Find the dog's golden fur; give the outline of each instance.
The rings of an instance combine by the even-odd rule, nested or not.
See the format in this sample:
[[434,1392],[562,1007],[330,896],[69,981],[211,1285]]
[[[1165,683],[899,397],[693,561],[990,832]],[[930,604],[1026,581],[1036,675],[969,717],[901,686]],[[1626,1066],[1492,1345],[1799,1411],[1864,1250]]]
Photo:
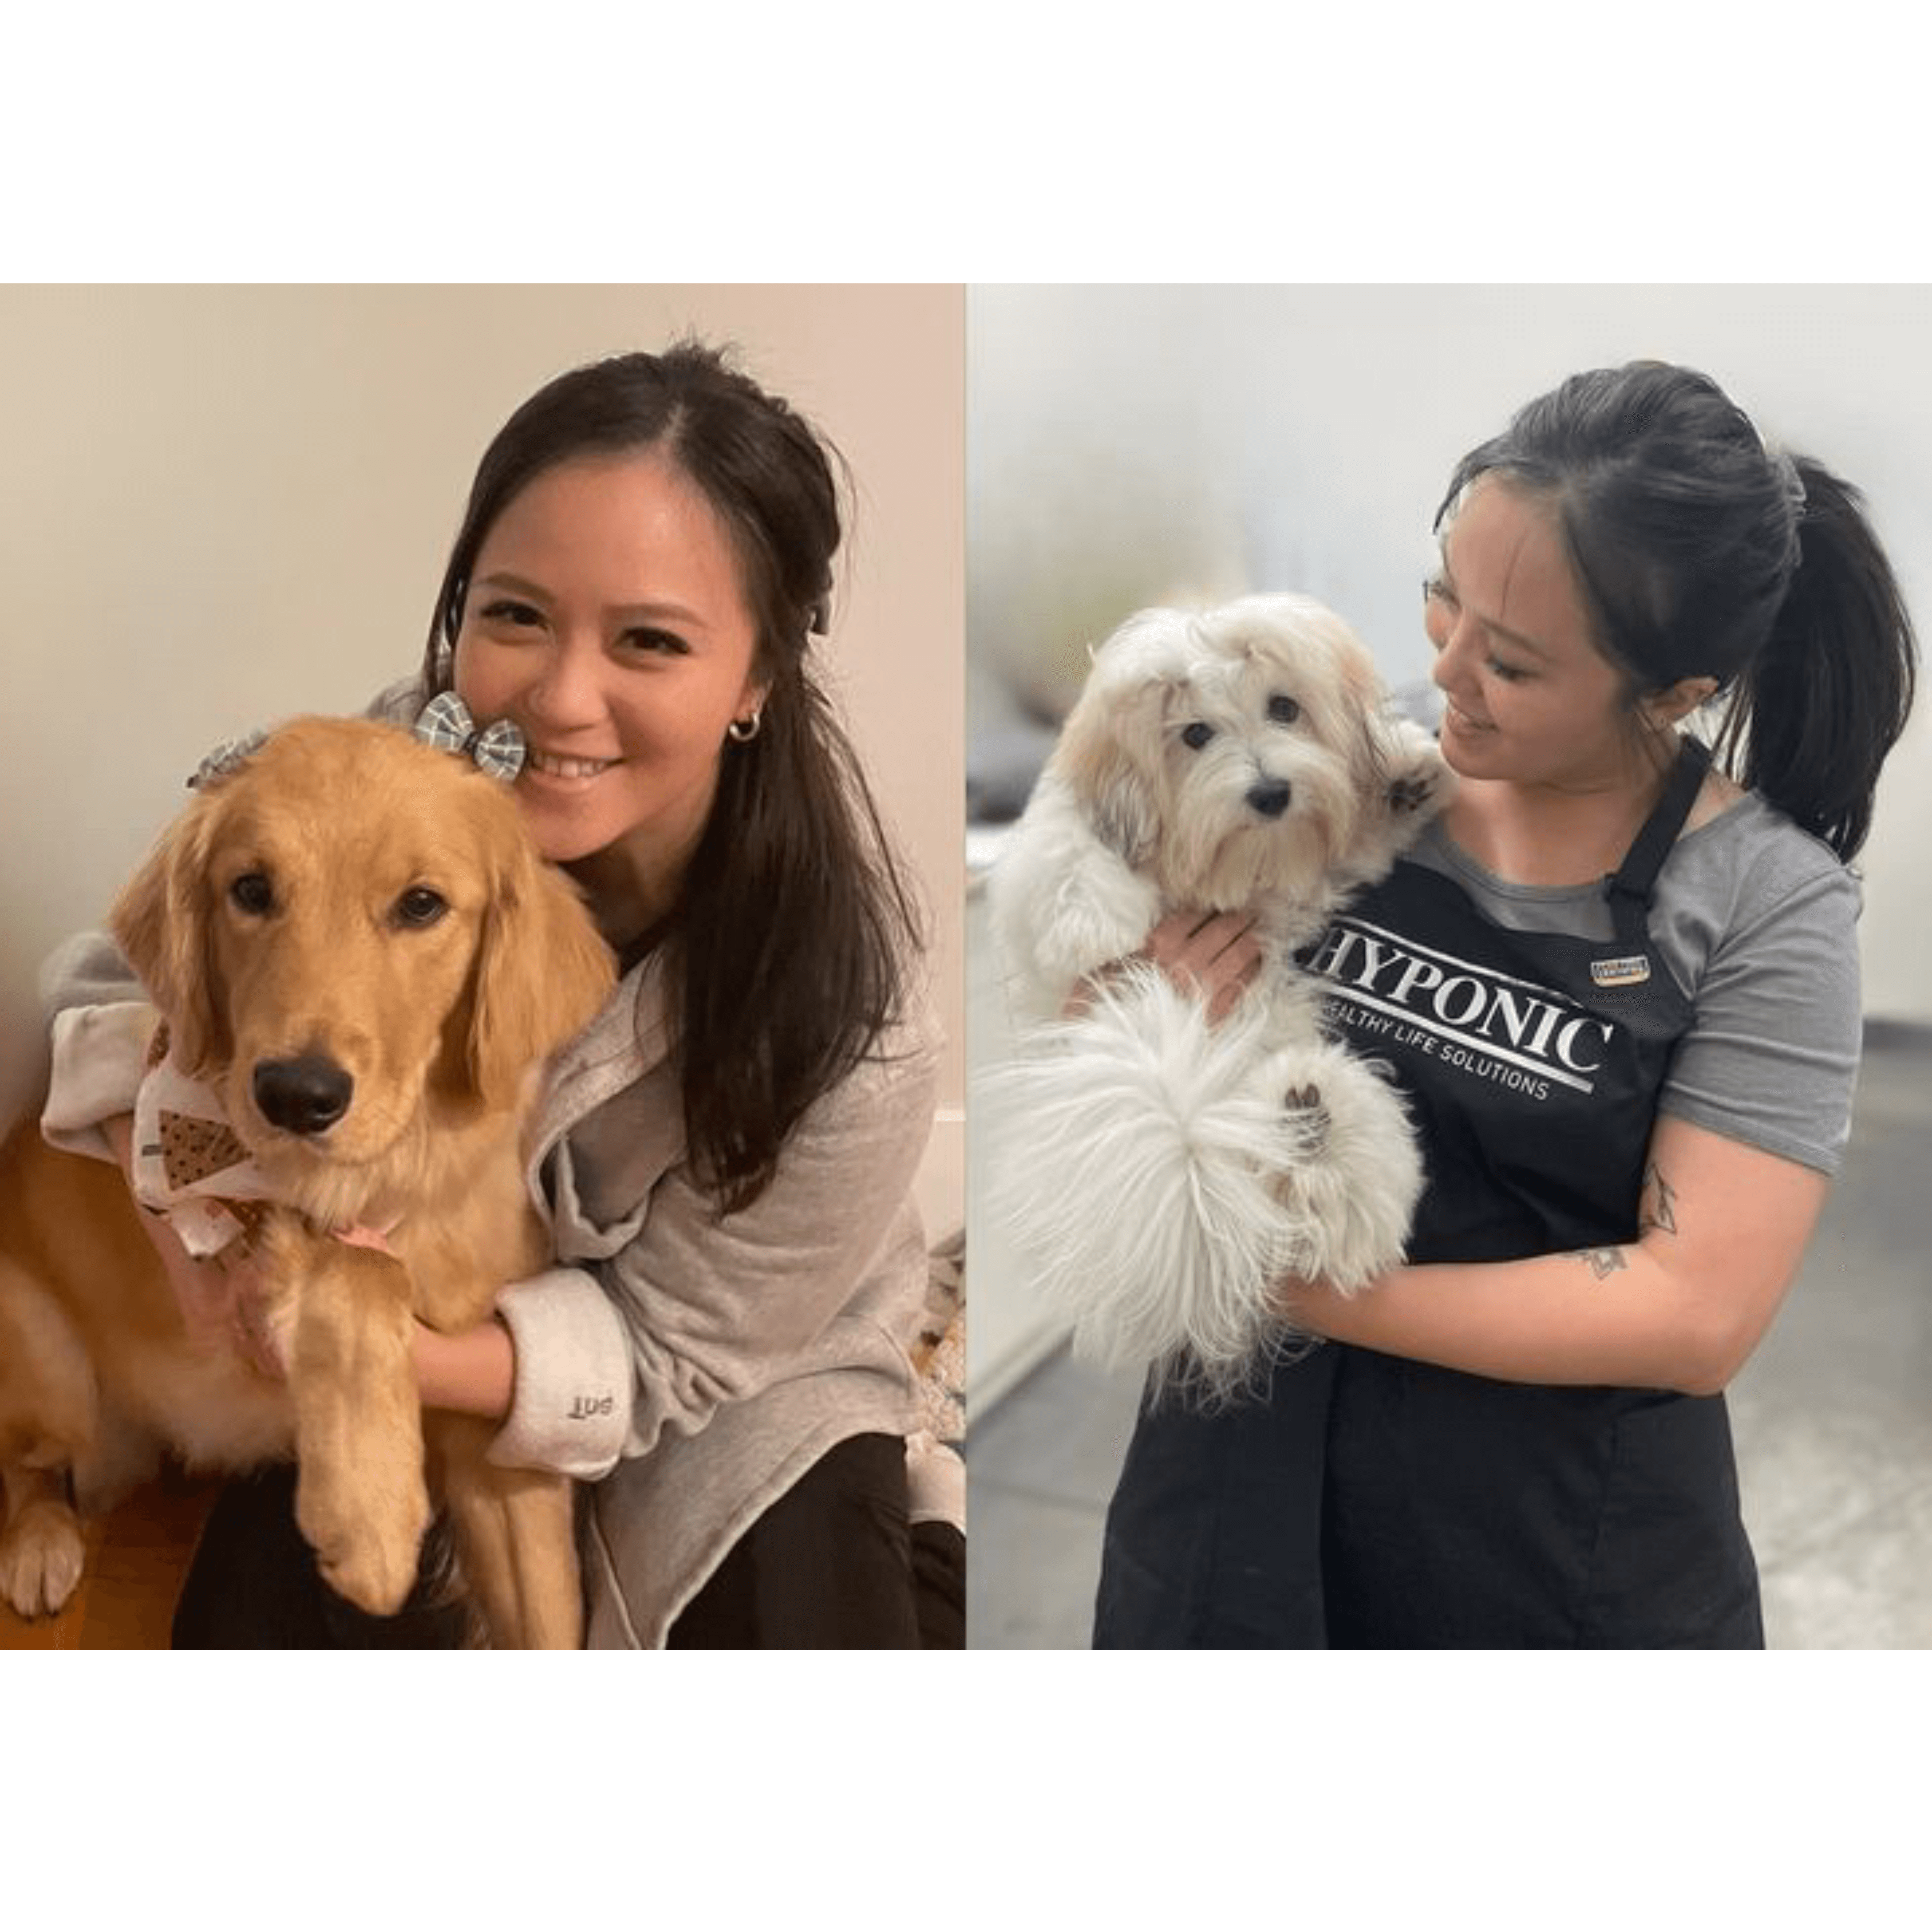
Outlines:
[[[286,1384],[262,1377],[231,1352],[196,1348],[123,1176],[110,1164],[56,1150],[26,1121],[0,1154],[0,1460],[8,1508],[0,1540],[0,1592],[26,1615],[56,1610],[79,1578],[81,1539],[68,1489],[83,1506],[110,1492],[156,1440],[195,1466],[235,1469],[294,1454],[298,1522],[334,1588],[372,1612],[393,1612],[412,1587],[433,1488],[446,1501],[460,1564],[496,1644],[573,1646],[581,1637],[570,1487],[562,1478],[488,1463],[488,1424],[418,1407],[411,1358],[412,1318],[452,1331],[488,1319],[497,1286],[545,1264],[542,1228],[524,1190],[522,1130],[544,1059],[592,1016],[613,983],[609,956],[570,884],[536,856],[508,787],[390,724],[311,718],[285,728],[231,774],[206,785],[163,838],[115,907],[112,928],[170,1030],[176,1063],[212,1084],[277,1197],[260,1234],[271,1326],[282,1342]],[[326,1061],[353,1083],[346,1112],[323,1132],[281,1128],[260,1110],[254,1070],[295,1058]],[[334,1239],[329,1229],[393,1225],[388,1254]]]

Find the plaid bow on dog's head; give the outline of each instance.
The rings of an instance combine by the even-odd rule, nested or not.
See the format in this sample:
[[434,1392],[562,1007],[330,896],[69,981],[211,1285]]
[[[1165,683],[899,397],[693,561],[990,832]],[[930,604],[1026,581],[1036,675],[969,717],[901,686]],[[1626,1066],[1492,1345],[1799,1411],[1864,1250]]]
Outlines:
[[512,721],[501,718],[479,730],[466,705],[454,692],[446,692],[432,699],[420,714],[413,728],[416,736],[436,748],[469,757],[483,770],[506,782],[514,781],[525,761],[526,745],[520,728]]
[[202,760],[195,773],[187,780],[188,788],[205,790],[237,771],[264,744],[268,734],[260,730],[241,736],[225,740]]

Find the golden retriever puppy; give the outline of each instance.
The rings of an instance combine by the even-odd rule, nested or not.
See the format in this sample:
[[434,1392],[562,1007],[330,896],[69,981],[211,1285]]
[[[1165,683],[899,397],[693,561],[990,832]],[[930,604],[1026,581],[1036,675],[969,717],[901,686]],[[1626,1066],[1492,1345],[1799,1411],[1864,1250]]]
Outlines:
[[[52,1149],[27,1121],[0,1154],[0,1458],[8,1512],[0,1538],[0,1594],[26,1616],[56,1611],[79,1581],[82,1538],[71,1498],[98,1503],[142,1439],[167,1445],[194,1467],[236,1469],[292,1454],[298,1462],[297,1520],[333,1588],[372,1612],[393,1612],[412,1588],[434,1489],[446,1502],[461,1568],[496,1645],[570,1648],[581,1640],[572,1491],[566,1478],[490,1466],[488,1424],[418,1407],[411,1359],[412,1320],[453,1330],[488,1319],[497,1286],[546,1264],[543,1228],[524,1188],[523,1130],[546,1058],[592,1018],[614,982],[610,958],[570,883],[537,857],[508,785],[390,724],[310,718],[284,727],[230,772],[206,782],[118,899],[112,926],[163,1019],[172,1064],[212,1090],[264,1197],[247,1208],[286,1383],[262,1376],[231,1352],[194,1346],[123,1175],[108,1164]],[[382,1232],[388,1252],[338,1238],[348,1229]]]

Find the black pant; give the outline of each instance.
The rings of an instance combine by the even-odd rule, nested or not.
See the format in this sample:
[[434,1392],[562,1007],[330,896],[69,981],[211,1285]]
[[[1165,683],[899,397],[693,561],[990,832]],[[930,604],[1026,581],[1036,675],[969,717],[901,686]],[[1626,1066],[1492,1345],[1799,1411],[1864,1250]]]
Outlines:
[[[950,1525],[907,1523],[902,1442],[875,1434],[841,1442],[752,1524],[668,1633],[669,1646],[723,1648],[962,1648],[964,1642],[964,1540]],[[464,1642],[468,1608],[454,1597],[447,1535],[439,1524],[427,1541],[422,1574],[409,1604],[395,1617],[374,1617],[347,1603],[326,1585],[294,1520],[294,1468],[282,1465],[231,1482],[212,1510],[175,1612],[174,1647],[224,1648],[444,1648]]]
[[903,1442],[897,1437],[870,1434],[837,1444],[746,1532],[669,1630],[667,1647],[744,1648],[955,1648],[964,1647],[964,1542],[950,1524],[908,1524]]

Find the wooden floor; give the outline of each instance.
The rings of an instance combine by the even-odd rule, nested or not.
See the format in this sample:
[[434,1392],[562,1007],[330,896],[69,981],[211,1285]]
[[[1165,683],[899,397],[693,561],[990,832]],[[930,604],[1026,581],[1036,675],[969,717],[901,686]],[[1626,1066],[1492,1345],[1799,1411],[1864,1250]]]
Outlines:
[[112,1513],[88,1526],[87,1568],[74,1596],[58,1617],[28,1622],[0,1604],[0,1648],[164,1648],[169,1646],[170,1622],[179,1587],[218,1485],[174,1474],[139,1490]]

